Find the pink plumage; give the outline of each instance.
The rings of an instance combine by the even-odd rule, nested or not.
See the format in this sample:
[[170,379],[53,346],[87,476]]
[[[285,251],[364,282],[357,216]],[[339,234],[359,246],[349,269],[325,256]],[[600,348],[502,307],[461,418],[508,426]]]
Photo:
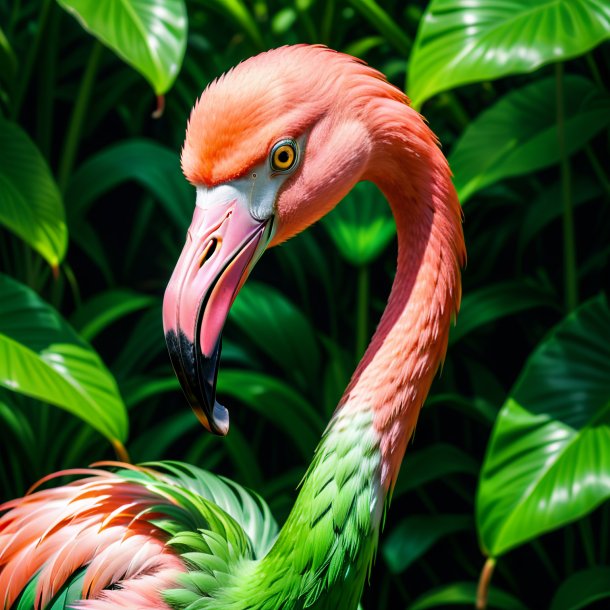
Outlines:
[[[160,595],[186,567],[166,543],[168,535],[150,523],[162,515],[154,509],[164,504],[172,505],[171,500],[104,470],[74,470],[55,473],[57,477],[86,473],[91,476],[60,487],[38,491],[0,506],[0,511],[7,511],[0,519],[0,598],[5,609],[10,607],[28,582],[40,570],[36,593],[36,608],[43,608],[77,569],[87,565],[84,590],[92,598],[99,596],[116,608],[119,599],[133,601],[132,608],[167,608]],[[101,593],[110,583],[119,583],[123,590],[118,597],[111,592]],[[101,608],[105,606],[88,604],[87,608]]]

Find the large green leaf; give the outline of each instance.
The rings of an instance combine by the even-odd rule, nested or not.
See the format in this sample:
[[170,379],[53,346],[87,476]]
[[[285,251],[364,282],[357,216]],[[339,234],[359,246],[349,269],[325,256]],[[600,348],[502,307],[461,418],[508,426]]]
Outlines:
[[67,245],[67,230],[62,199],[52,175],[44,159],[35,145],[24,131],[17,125],[0,118],[0,222],[10,229],[37,251],[53,266],[57,266],[64,257]]
[[[442,586],[432,590],[418,598],[415,602],[408,606],[408,610],[426,610],[430,608],[444,608],[448,606],[459,605],[474,607],[477,599],[477,587],[476,583],[464,582],[456,582],[451,584]],[[508,610],[526,610],[525,606],[515,597],[492,586],[489,586],[488,603],[487,608],[491,609]]]
[[385,537],[382,547],[382,554],[391,572],[397,574],[403,571],[423,555],[437,542],[442,538],[451,534],[469,530],[473,527],[472,517],[468,515],[460,515],[442,514],[440,515],[416,515],[405,518],[400,524]]
[[[557,130],[555,82],[554,78],[547,78],[510,92],[491,107],[479,115],[466,129],[450,155],[449,159],[455,178],[455,185],[462,203],[479,190],[504,178],[530,173],[558,162],[560,158]],[[564,79],[565,99],[565,136],[567,153],[572,154],[586,144],[591,138],[610,124],[610,94],[599,89],[590,81],[580,76],[566,75]]]
[[452,327],[449,340],[450,344],[454,343],[477,328],[498,319],[537,307],[557,308],[557,297],[548,290],[530,281],[507,281],[488,285],[478,290],[467,293],[462,300],[456,327]]
[[556,327],[549,337],[534,351],[499,414],[491,436],[481,473],[477,498],[477,523],[481,541],[486,552],[495,557],[543,533],[582,517],[610,496],[610,341],[610,312],[604,299],[598,298],[585,304]]
[[556,592],[551,603],[550,610],[579,610],[588,606],[598,600],[610,598],[610,567],[594,567],[573,574],[563,582]]
[[146,188],[155,198],[180,230],[185,230],[189,223],[194,209],[195,195],[193,188],[187,183],[181,172],[178,152],[169,149],[150,140],[133,138],[110,146],[91,157],[79,167],[70,180],[66,194],[70,218],[84,216],[89,209],[101,196],[124,182],[133,181]]
[[319,382],[320,353],[315,338],[315,332],[309,321],[296,305],[271,286],[255,282],[249,282],[242,289],[231,309],[229,320],[239,328],[261,351],[267,355],[304,389]]
[[83,420],[112,441],[125,441],[128,425],[126,412],[114,379],[94,350],[81,339],[59,315],[56,311],[38,297],[33,291],[5,275],[0,275],[0,367],[0,385],[8,389],[49,403],[65,409]]
[[178,153],[149,140],[135,138],[109,146],[88,159],[72,176],[66,192],[68,218],[72,239],[109,275],[103,246],[96,232],[86,220],[86,214],[95,202],[103,200],[103,195],[126,182],[134,181],[148,190],[181,232],[186,231],[193,212],[195,196],[194,192],[181,173]]
[[341,254],[347,261],[357,266],[368,264],[379,256],[394,236],[396,231],[394,221],[389,207],[383,196],[375,185],[370,182],[361,182],[356,185],[349,194],[333,211],[323,218],[322,223]]
[[585,53],[610,36],[610,4],[604,0],[478,0],[432,0],[420,25],[410,60],[408,91],[417,107],[437,93],[468,83],[495,79],[508,74],[530,72],[547,63],[564,60]]
[[186,8],[184,0],[107,0],[95,2],[88,0],[57,0],[61,6],[76,17],[84,28],[115,52],[120,57],[144,76],[159,96],[169,90],[180,70],[185,52],[188,27]]
[[140,294],[133,291],[121,289],[99,292],[88,301],[77,308],[70,320],[72,324],[79,332],[81,337],[88,341],[92,341],[97,335],[114,322],[124,316],[157,303],[158,299],[150,295]]

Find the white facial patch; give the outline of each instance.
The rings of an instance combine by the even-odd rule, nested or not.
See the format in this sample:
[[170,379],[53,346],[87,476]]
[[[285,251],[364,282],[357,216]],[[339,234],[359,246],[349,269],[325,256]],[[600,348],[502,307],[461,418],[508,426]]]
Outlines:
[[[237,199],[247,203],[250,214],[255,220],[264,221],[269,219],[273,215],[279,191],[284,182],[289,178],[298,167],[298,162],[292,170],[282,173],[273,171],[268,158],[264,162],[253,168],[247,175],[210,188],[203,186],[197,186],[196,206],[204,210],[219,205],[224,205]],[[296,140],[300,150],[301,161],[303,155],[305,143],[305,135]]]

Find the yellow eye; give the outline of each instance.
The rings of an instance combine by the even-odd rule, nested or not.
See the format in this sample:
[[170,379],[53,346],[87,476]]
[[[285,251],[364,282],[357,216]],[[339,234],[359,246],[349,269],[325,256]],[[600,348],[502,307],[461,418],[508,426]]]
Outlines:
[[270,162],[272,170],[278,172],[287,172],[295,166],[298,160],[298,149],[297,144],[294,140],[288,139],[277,142],[272,149],[270,155]]

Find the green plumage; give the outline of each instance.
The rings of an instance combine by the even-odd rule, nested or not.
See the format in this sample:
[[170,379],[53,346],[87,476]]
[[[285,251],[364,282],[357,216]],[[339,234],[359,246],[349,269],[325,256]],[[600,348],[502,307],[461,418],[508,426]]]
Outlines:
[[293,509],[273,546],[263,555],[228,538],[215,528],[176,534],[170,543],[175,546],[190,567],[190,571],[179,579],[182,588],[166,592],[165,600],[178,610],[269,610],[334,609],[351,610],[357,608],[366,576],[375,553],[380,518],[383,510],[383,495],[378,487],[380,454],[369,413],[348,413],[344,409],[333,418],[315,454],[314,459],[303,481],[300,493]]

